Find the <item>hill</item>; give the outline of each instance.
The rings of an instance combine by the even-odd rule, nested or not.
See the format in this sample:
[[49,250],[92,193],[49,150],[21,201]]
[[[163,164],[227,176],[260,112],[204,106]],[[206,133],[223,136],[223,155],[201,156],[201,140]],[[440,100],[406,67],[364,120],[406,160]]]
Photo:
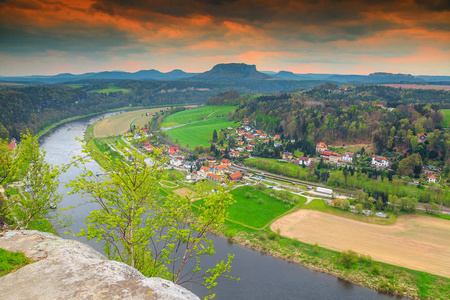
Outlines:
[[273,78],[287,80],[311,80],[311,79],[304,76],[300,76],[293,73],[294,72],[286,71],[281,71],[277,73],[272,75]]
[[230,63],[228,64],[219,64],[214,66],[211,70],[198,75],[192,77],[187,80],[217,81],[230,81],[253,80],[264,80],[272,78],[268,75],[257,71],[255,65],[249,65],[242,63]]

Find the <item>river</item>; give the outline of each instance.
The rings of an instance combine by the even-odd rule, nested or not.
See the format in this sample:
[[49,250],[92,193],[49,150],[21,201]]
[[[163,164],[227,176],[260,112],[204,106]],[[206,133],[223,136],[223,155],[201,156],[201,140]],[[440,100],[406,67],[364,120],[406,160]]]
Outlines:
[[[330,275],[308,269],[303,266],[272,257],[239,245],[230,243],[227,239],[213,236],[214,243],[217,253],[215,257],[204,260],[207,266],[221,259],[226,260],[228,252],[236,255],[232,265],[231,275],[241,278],[237,281],[221,278],[218,285],[215,289],[217,295],[215,299],[241,299],[245,300],[260,299],[406,299],[401,297],[396,297],[382,294],[339,279]],[[69,163],[74,155],[81,155],[81,143],[75,140],[76,137],[82,138],[84,133],[88,126],[100,118],[109,116],[116,113],[107,113],[101,116],[91,117],[69,122],[56,127],[40,139],[41,147],[47,152],[46,160],[55,165],[59,165]],[[75,207],[66,213],[72,216],[73,222],[69,229],[76,234],[84,225],[84,221],[89,211],[96,209],[96,205],[91,203],[85,204],[87,199],[77,195],[65,195],[59,207]],[[63,186],[81,172],[73,167],[61,176],[60,193],[66,194],[68,190]],[[62,238],[75,239],[88,244],[102,253],[101,246],[93,240],[88,241],[83,237],[78,237],[70,235],[64,235],[64,230],[57,230]],[[189,284],[184,286],[202,298],[208,294],[205,288],[196,284]],[[97,163],[93,163],[88,167],[95,172],[99,171]]]

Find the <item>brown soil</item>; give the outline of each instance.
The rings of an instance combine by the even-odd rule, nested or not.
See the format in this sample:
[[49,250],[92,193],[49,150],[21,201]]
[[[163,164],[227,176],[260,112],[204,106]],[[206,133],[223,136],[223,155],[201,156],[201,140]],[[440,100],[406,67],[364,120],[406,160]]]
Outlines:
[[176,194],[182,197],[188,196],[192,200],[195,195],[190,189],[186,188],[179,188],[181,189],[174,190],[172,191]]
[[297,238],[301,241],[311,244],[317,243],[322,247],[338,251],[353,250],[361,254],[369,254],[374,260],[443,276],[450,278],[450,221],[442,219],[417,215],[408,215],[400,216],[395,225],[377,225],[360,222],[312,210],[299,210],[276,221],[270,226],[273,231],[280,229],[282,235],[289,238]]

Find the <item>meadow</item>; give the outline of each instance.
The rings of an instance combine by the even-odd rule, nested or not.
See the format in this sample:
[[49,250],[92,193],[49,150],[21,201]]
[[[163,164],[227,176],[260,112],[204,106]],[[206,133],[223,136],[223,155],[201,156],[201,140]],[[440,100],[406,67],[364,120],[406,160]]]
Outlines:
[[129,93],[130,91],[130,89],[126,89],[115,86],[110,86],[106,89],[100,89],[88,91],[88,93],[101,93],[109,95],[111,93],[120,92],[125,93]]
[[377,261],[426,272],[450,278],[450,260],[447,259],[450,252],[450,222],[442,219],[419,215],[403,215],[397,218],[397,222],[392,225],[379,225],[365,223],[317,211],[302,209],[276,220],[271,226],[271,230],[275,231],[280,230],[281,235],[291,239],[295,239],[310,244],[318,243],[322,247],[337,251],[345,251],[350,249],[362,254],[367,254]]
[[206,118],[211,119],[220,116],[227,116],[229,112],[234,110],[237,108],[234,106],[205,106],[197,108],[183,111],[167,116],[161,124],[161,128],[166,128],[184,124],[205,119]]
[[166,131],[167,136],[173,141],[174,141],[181,145],[181,146],[193,149],[197,145],[209,146],[209,141],[213,140],[212,139],[214,129],[215,130],[225,129],[228,127],[234,127],[237,125],[235,122],[229,121],[225,118],[220,118],[216,119],[212,119],[200,122],[193,123],[188,125],[172,129]]
[[444,115],[445,118],[442,124],[443,127],[450,127],[450,109],[443,109],[442,111]]

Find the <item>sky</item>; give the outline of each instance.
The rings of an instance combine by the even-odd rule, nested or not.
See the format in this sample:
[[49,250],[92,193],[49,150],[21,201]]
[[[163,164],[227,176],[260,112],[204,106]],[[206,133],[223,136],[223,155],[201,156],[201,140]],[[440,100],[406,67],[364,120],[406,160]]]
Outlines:
[[179,68],[187,72],[205,72],[218,63],[242,62],[256,65],[258,70],[269,71],[285,70],[300,73],[369,74],[373,72],[388,72],[421,75],[450,75],[450,0],[444,0],[197,0],[0,0],[0,76],[43,75],[121,70],[131,72],[146,69],[155,69],[166,72]]

